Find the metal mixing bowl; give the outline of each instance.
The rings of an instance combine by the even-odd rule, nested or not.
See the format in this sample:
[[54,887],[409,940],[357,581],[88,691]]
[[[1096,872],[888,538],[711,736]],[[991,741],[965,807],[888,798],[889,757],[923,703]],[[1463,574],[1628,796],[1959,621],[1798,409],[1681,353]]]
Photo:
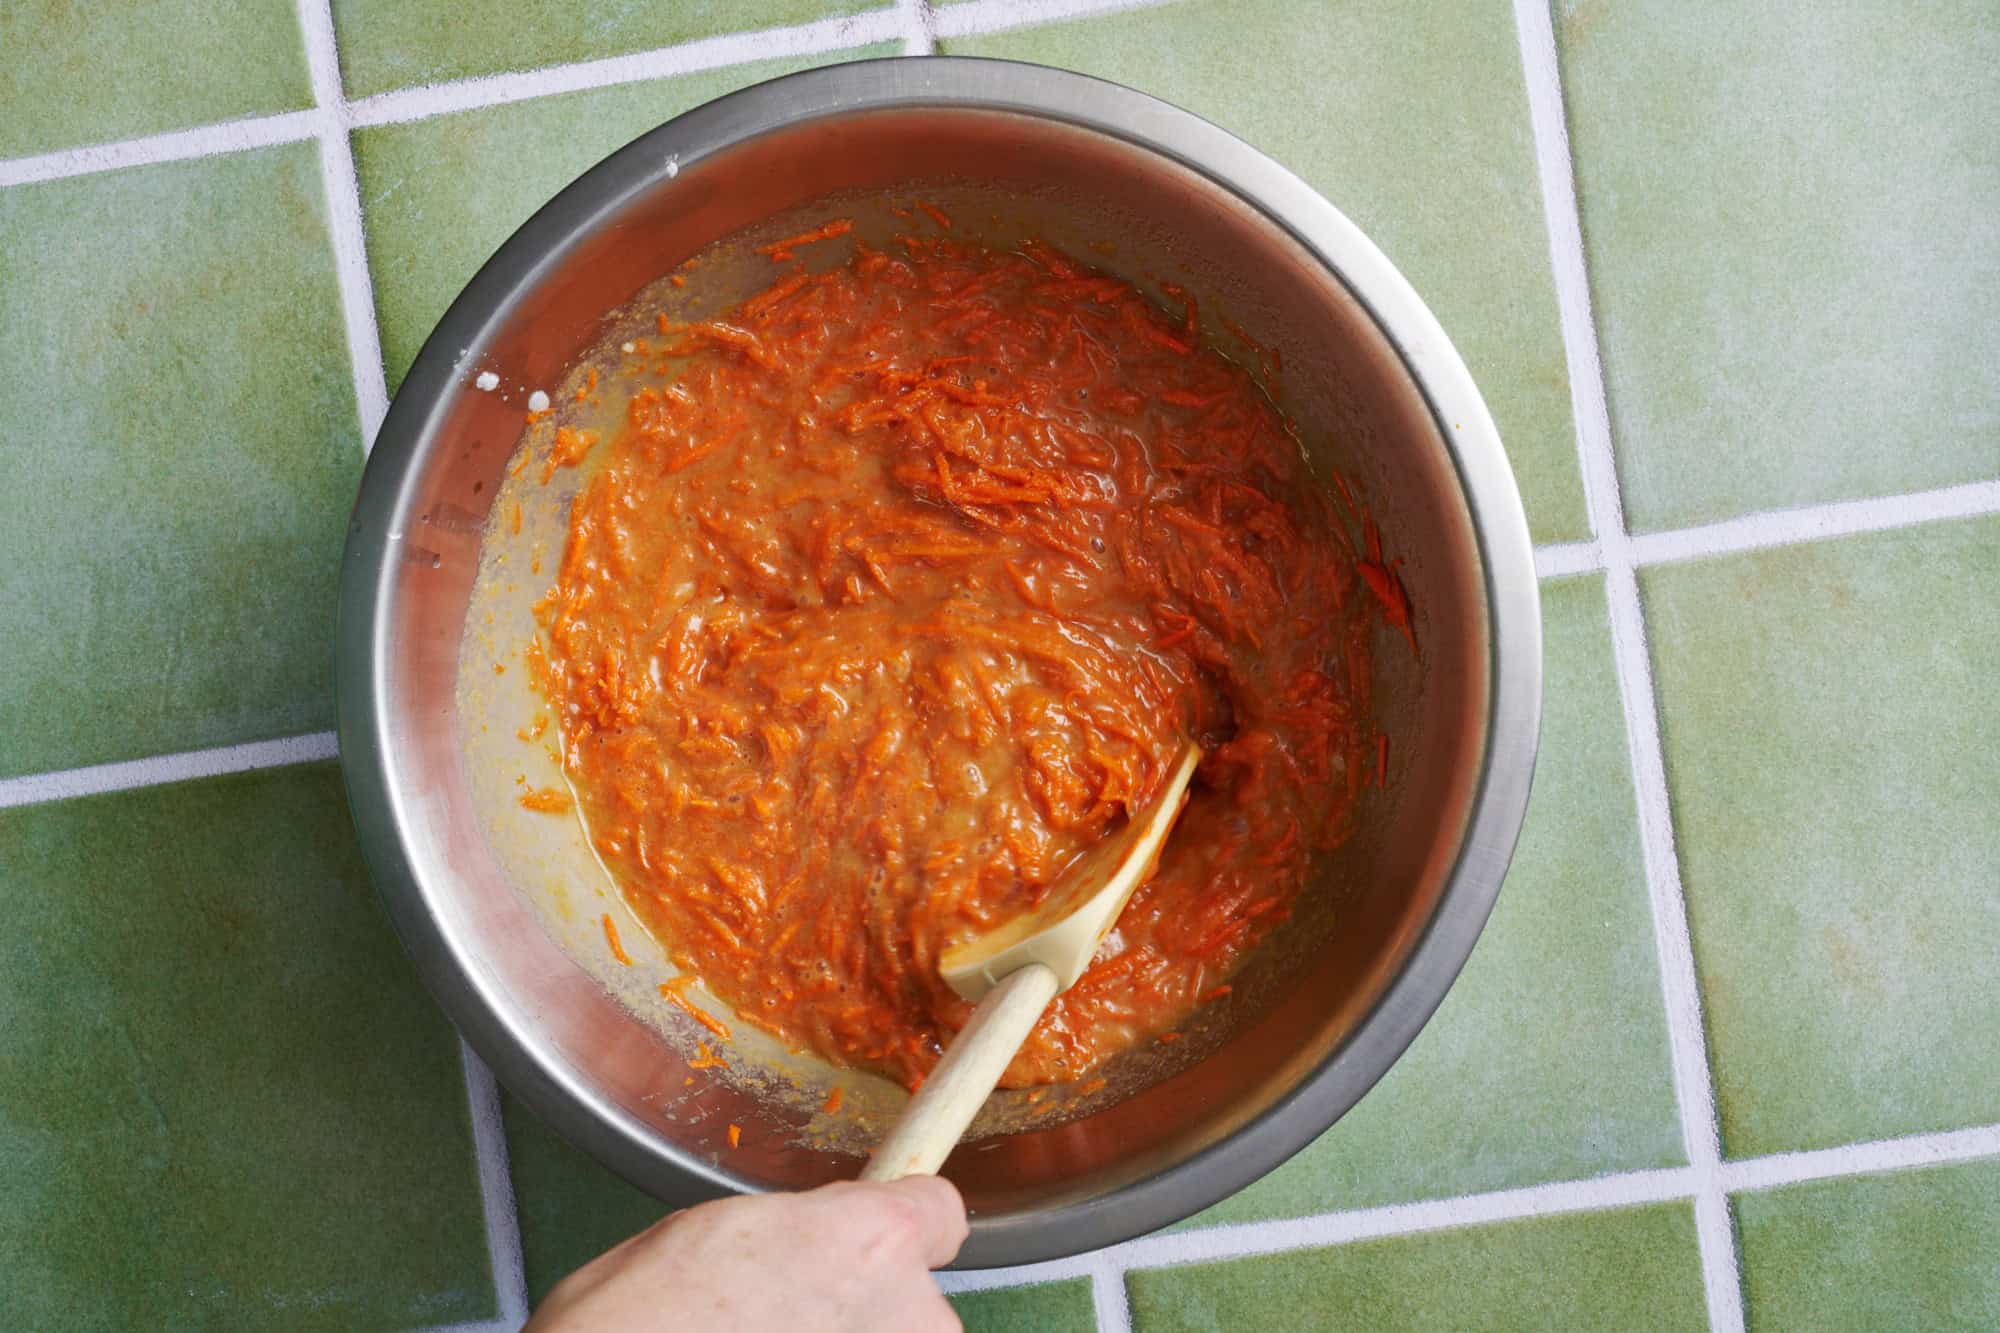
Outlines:
[[[707,104],[638,139],[574,182],[514,235],[453,304],[404,380],[368,463],[343,559],[337,662],[341,755],[364,850],[397,926],[432,991],[505,1085],[582,1148],[662,1199],[678,1203],[733,1190],[796,1189],[854,1173],[856,1161],[778,1131],[786,1113],[737,1088],[717,1087],[699,1117],[674,1113],[662,1090],[683,1084],[684,1058],[547,931],[479,814],[454,690],[486,518],[521,425],[520,404],[471,387],[476,370],[500,366],[513,382],[553,386],[600,334],[605,313],[712,241],[825,198],[938,182],[1058,241],[1104,240],[1089,258],[1146,285],[1168,274],[1283,355],[1272,389],[1320,463],[1359,481],[1403,570],[1422,655],[1385,630],[1377,646],[1376,715],[1394,740],[1390,784],[1366,795],[1360,831],[1336,853],[1314,893],[1332,904],[1331,927],[1307,943],[1200,1060],[1070,1123],[989,1138],[947,1163],[974,1214],[963,1266],[1014,1264],[1080,1252],[1154,1229],[1214,1202],[1268,1171],[1339,1119],[1405,1049],[1458,974],[1496,897],[1527,802],[1540,713],[1540,626],[1530,538],[1501,441],[1468,371],[1419,297],[1360,230],[1288,171],[1213,125],[1142,94],[1076,75],[1003,62],[937,58],[848,64],[780,79]],[[719,1151],[722,1125],[745,1126],[742,1151]]]

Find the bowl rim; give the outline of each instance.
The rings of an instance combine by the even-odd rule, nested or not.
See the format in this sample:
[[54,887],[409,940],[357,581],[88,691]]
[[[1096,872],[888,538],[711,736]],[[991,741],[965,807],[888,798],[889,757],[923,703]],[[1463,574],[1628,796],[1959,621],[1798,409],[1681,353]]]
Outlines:
[[415,462],[443,418],[465,357],[569,245],[686,165],[772,131],[823,117],[926,106],[1016,113],[1060,122],[1163,155],[1226,189],[1297,241],[1362,304],[1426,398],[1460,483],[1482,568],[1491,634],[1485,744],[1456,861],[1403,964],[1356,1027],[1294,1089],[1236,1131],[1178,1164],[1094,1198],[1008,1215],[977,1217],[954,1268],[1009,1266],[1075,1255],[1153,1231],[1209,1206],[1267,1173],[1328,1129],[1374,1085],[1413,1040],[1459,974],[1494,904],[1524,818],[1538,744],[1542,686],[1539,592],[1523,504],[1496,427],[1466,366],[1421,297],[1356,225],[1291,171],[1219,127],[1143,92],[1081,74],[1011,61],[935,55],[849,62],[782,76],[709,101],[640,136],[574,180],[517,230],[464,288],[420,350],[374,441],[357,496],[340,574],[335,674],[341,766],[363,853],[394,924],[432,994],[500,1082],[584,1151],[649,1192],[677,1202],[742,1190],[749,1184],[651,1138],[635,1120],[603,1101],[504,1012],[506,1001],[431,914],[406,847],[390,769],[393,742],[384,687],[393,566],[385,533],[415,482]]

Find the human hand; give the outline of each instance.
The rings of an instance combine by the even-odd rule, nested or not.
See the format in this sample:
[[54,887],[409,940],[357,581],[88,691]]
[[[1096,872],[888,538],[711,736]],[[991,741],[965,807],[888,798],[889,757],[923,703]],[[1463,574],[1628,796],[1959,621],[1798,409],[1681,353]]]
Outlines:
[[671,1215],[575,1271],[549,1293],[523,1333],[603,1333],[657,1330],[741,1330],[745,1333],[843,1333],[891,1329],[922,1333],[957,1333],[961,1324],[927,1272],[952,1260],[969,1232],[964,1207],[955,1187],[936,1176],[914,1176],[887,1183],[845,1182],[802,1193],[740,1196],[703,1204]]

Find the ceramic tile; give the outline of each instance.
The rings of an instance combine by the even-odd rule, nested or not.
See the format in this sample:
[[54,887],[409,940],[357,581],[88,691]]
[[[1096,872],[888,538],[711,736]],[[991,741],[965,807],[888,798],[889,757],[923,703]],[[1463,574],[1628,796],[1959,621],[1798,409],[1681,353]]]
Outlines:
[[1255,6],[1205,0],[946,42],[949,53],[1006,57],[1077,69],[1150,92],[1198,113],[1245,138],[1296,171],[1370,233],[1432,306],[1475,375],[1505,439],[1538,542],[1587,536],[1561,338],[1516,34],[1506,4],[1434,7],[1377,0],[1333,6],[1317,0],[1268,0]]
[[1308,1333],[1345,1329],[1630,1330],[1704,1329],[1707,1325],[1692,1213],[1685,1203],[1490,1225],[1233,1261],[1132,1272],[1127,1278],[1136,1333],[1272,1328]]
[[628,1183],[567,1142],[513,1096],[502,1093],[502,1110],[530,1302],[537,1305],[556,1283],[604,1251],[658,1221],[668,1210],[662,1203]]
[[311,106],[311,90],[294,0],[235,0],[227,5],[197,0],[125,0],[118,4],[75,4],[67,0],[9,0],[0,14],[0,158],[28,155]]
[[1580,205],[1627,519],[1648,530],[1781,506],[1902,492],[2000,475],[2000,362],[1979,332],[2000,326],[2000,209],[2000,139],[1990,127],[2000,88],[2000,10],[1984,0],[1949,0],[1886,11],[1868,4],[1771,3],[1612,4],[1606,0],[1558,0],[1558,31]]
[[1902,1173],[1821,1181],[1779,1190],[1738,1196],[1734,1202],[1744,1271],[1747,1322],[1750,1330],[1812,1330],[1816,1333],[1867,1333],[1887,1329],[2000,1329],[2000,1263],[1994,1262],[1993,1238],[2000,1235],[2000,1159]]
[[1078,1279],[1068,1281],[990,1290],[951,1297],[951,1302],[967,1333],[1092,1333],[1097,1328],[1090,1281]]
[[1995,989],[1992,942],[2000,937],[1994,867],[2000,864],[2000,763],[1991,744],[2000,727],[1991,669],[2000,656],[2000,622],[1989,611],[2000,580],[2000,519],[1986,517],[1647,570],[1641,586],[1653,647],[1667,773],[1727,1152],[1740,1156],[1991,1122],[2000,1116],[2000,989]]
[[329,763],[0,812],[0,1031],[0,1265],[10,1328],[192,1327],[291,1330],[424,1325],[495,1313],[456,1038],[396,942],[360,864],[336,768]]
[[0,624],[0,670],[12,699],[0,732],[0,776],[317,730],[331,725],[331,618],[344,521],[362,463],[352,381],[315,147],[301,144],[0,190],[0,384],[0,456],[11,482],[0,494]]
[[355,145],[386,369],[392,391],[460,289],[514,230],[561,188],[612,151],[685,110],[745,85],[828,62],[892,53],[878,46],[832,56],[769,61],[655,82],[633,84],[361,131]]
[[882,7],[888,0],[676,0],[671,4],[645,4],[622,0],[525,0],[332,0],[347,95],[357,97],[405,86],[555,65],[668,46],[705,37],[801,23]]
[[1276,1171],[1199,1216],[1197,1223],[1249,1221],[1498,1189],[1683,1162],[1652,931],[1601,581],[1592,577],[1543,585],[1546,676],[1541,752],[1526,826],[1500,900],[1466,969],[1429,1025],[1378,1086],[1331,1131]]

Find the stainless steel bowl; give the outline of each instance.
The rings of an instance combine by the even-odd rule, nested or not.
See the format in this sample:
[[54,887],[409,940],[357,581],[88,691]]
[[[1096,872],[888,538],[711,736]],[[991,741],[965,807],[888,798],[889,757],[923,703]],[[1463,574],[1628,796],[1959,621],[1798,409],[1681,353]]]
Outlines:
[[[467,286],[416,360],[375,443],[352,519],[342,572],[337,665],[341,755],[362,844],[396,924],[434,994],[507,1086],[592,1156],[675,1204],[730,1191],[800,1188],[853,1173],[856,1161],[759,1128],[784,1115],[743,1090],[719,1089],[704,1118],[673,1115],[660,1092],[682,1082],[683,1058],[550,937],[483,831],[463,755],[454,685],[487,512],[520,427],[519,406],[471,388],[474,369],[501,365],[518,381],[553,385],[600,333],[604,314],[709,242],[828,196],[943,181],[1052,236],[1111,240],[1100,262],[1137,280],[1168,273],[1283,355],[1275,393],[1321,461],[1360,481],[1404,569],[1422,657],[1384,633],[1375,709],[1395,741],[1392,777],[1319,886],[1334,918],[1202,1060],[1072,1123],[990,1139],[947,1163],[974,1214],[963,1266],[1018,1264],[1096,1248],[1180,1219],[1256,1179],[1333,1124],[1387,1070],[1441,1001],[1489,914],[1521,824],[1534,760],[1540,705],[1540,625],[1531,547],[1517,490],[1489,412],[1441,327],[1387,259],[1337,210],[1273,161],[1209,123],[1137,92],[1072,74],[1002,62],[935,58],[846,64],[769,82],[693,110],[622,149],[566,189],[521,229]],[[720,1126],[746,1126],[742,1152],[717,1152]]]

